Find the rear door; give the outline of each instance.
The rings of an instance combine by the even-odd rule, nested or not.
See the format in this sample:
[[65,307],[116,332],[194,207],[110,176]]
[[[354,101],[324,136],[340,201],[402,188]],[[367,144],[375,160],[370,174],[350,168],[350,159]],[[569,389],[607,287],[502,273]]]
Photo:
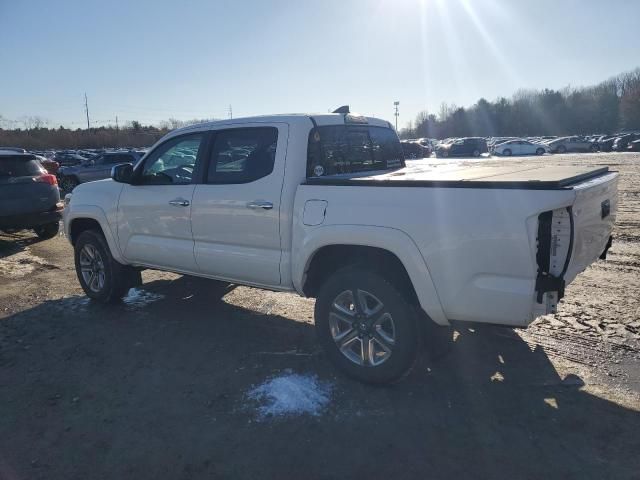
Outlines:
[[267,286],[279,286],[281,281],[280,274],[281,242],[280,237],[281,195],[284,178],[288,125],[281,123],[268,124],[256,123],[215,131],[203,176],[203,182],[195,187],[191,219],[197,264],[201,272],[214,277],[229,280],[241,280],[245,283]]
[[4,157],[0,156],[0,216],[10,216],[42,212],[52,209],[60,199],[57,187],[46,181],[44,177],[47,173],[41,165],[34,159],[9,156]]
[[207,133],[193,133],[174,137],[162,143],[146,156],[142,164],[138,165],[134,174],[134,184],[125,184],[119,199],[117,219],[118,239],[125,258],[132,263],[189,273],[197,272],[193,249],[194,245],[191,229],[191,204],[195,186],[193,179],[197,160],[203,153]]

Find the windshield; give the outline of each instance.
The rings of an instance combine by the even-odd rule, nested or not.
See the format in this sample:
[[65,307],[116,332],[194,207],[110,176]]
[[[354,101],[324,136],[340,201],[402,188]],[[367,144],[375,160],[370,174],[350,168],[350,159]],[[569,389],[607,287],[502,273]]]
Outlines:
[[364,172],[368,171],[396,169],[405,166],[404,158],[400,142],[394,130],[389,128],[363,125],[337,125],[317,127],[310,132],[308,146],[307,177],[314,177],[338,174]]

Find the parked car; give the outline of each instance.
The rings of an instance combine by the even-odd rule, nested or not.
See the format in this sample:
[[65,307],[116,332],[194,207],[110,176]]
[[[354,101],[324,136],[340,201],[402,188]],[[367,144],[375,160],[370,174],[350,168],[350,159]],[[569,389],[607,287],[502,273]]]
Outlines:
[[640,138],[639,140],[635,140],[629,143],[627,149],[629,151],[640,151]]
[[95,158],[74,166],[65,166],[59,169],[58,176],[61,190],[66,193],[72,191],[75,187],[81,183],[105,179],[110,177],[111,168],[115,165],[122,163],[135,163],[143,156],[139,153],[134,151],[123,151],[119,152],[109,152],[101,154]]
[[547,147],[541,144],[533,143],[527,140],[517,139],[519,140],[510,140],[494,146],[492,150],[493,154],[505,156],[520,155],[542,155],[547,151]]
[[448,143],[437,145],[435,152],[437,157],[471,156],[478,157],[483,153],[487,153],[488,149],[486,141],[484,138],[476,137],[468,137],[456,139]]
[[594,152],[598,151],[598,144],[579,136],[570,136],[566,137],[563,137],[550,141],[546,143],[551,153],[583,152]]
[[419,159],[429,157],[431,154],[431,150],[428,148],[417,142],[411,141],[402,141],[401,145],[405,160],[406,159]]
[[37,159],[47,172],[51,174],[56,175],[57,172],[60,166],[61,165],[57,162],[49,159],[43,156],[37,155],[35,155]]
[[617,151],[626,151],[628,146],[631,142],[640,138],[640,134],[634,133],[625,134],[620,136],[614,141],[612,146],[612,150]]
[[618,137],[619,136],[613,135],[615,136],[606,136],[602,138],[602,137],[597,141],[598,145],[600,151],[604,152],[608,152],[612,151],[613,147],[613,144]]
[[74,153],[68,153],[56,152],[53,158],[59,165],[63,167],[80,165],[87,161],[87,158],[78,154]]
[[45,170],[34,155],[21,153],[0,152],[0,230],[8,231],[26,229],[33,229],[38,236],[43,239],[53,238],[58,232],[63,204],[60,199],[56,177]]
[[[344,372],[362,381],[380,383],[398,380],[411,368],[417,355],[421,326],[448,325],[454,320],[525,327],[537,316],[554,312],[567,284],[607,251],[616,211],[618,174],[601,168],[563,166],[527,168],[511,165],[474,167],[459,165],[444,172],[406,168],[399,139],[387,121],[347,114],[270,116],[205,123],[173,131],[158,141],[139,163],[114,166],[111,181],[83,183],[65,197],[64,230],[73,247],[78,281],[89,298],[104,302],[116,301],[141,280],[140,269],[152,268],[315,297],[315,323],[319,340],[330,358]],[[425,204],[436,210],[425,216]]]

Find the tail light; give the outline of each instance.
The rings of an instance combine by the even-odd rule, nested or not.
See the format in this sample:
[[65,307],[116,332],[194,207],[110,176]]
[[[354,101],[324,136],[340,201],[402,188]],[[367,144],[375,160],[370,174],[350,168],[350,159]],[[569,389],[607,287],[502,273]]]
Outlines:
[[58,184],[56,176],[52,174],[43,174],[35,178],[36,182],[41,182],[46,183],[53,186]]

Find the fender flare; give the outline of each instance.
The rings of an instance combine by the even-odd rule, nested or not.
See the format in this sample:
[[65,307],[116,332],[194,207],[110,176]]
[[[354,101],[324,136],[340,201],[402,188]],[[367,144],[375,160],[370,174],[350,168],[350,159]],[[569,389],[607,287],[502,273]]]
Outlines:
[[315,253],[324,247],[334,245],[349,245],[374,247],[389,251],[398,258],[406,270],[415,290],[421,307],[434,322],[444,326],[449,325],[427,265],[417,246],[408,234],[401,230],[387,227],[360,225],[328,225],[315,228],[294,236],[292,272],[293,285],[298,292],[302,292],[307,270]]
[[94,205],[73,205],[72,211],[65,212],[64,218],[65,234],[71,242],[71,226],[74,220],[83,219],[89,219],[94,220],[100,225],[112,255],[116,261],[123,264],[127,263],[124,258],[118,244],[116,236],[112,230],[107,220],[107,216],[102,208]]

